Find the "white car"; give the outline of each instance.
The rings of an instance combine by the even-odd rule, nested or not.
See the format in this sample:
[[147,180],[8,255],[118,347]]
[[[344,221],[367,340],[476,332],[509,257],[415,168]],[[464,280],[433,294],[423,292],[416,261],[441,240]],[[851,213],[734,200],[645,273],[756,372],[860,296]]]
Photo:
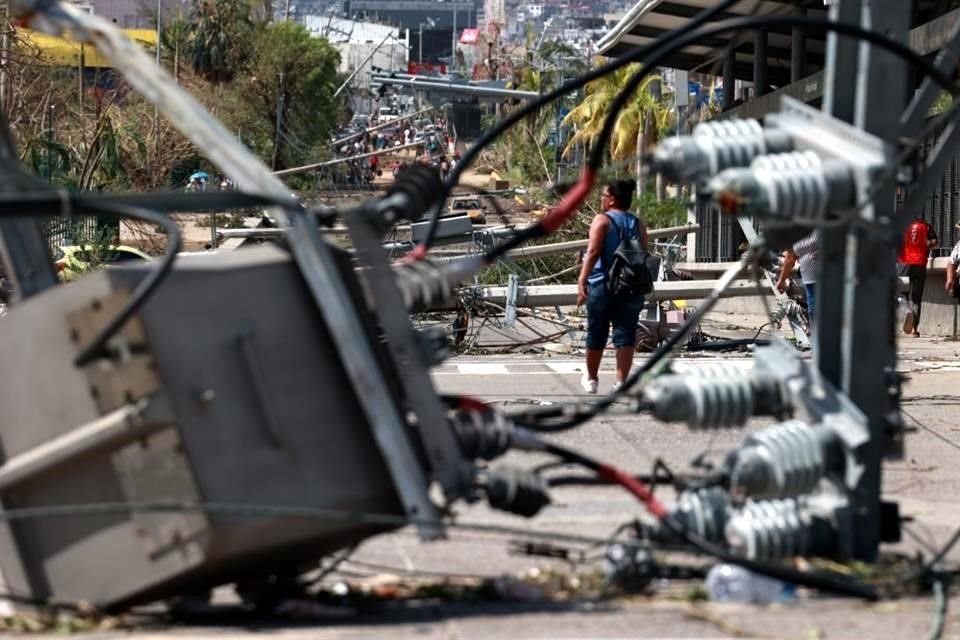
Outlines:
[[381,107],[378,112],[378,121],[381,123],[385,123],[397,119],[399,115],[396,110],[390,107]]

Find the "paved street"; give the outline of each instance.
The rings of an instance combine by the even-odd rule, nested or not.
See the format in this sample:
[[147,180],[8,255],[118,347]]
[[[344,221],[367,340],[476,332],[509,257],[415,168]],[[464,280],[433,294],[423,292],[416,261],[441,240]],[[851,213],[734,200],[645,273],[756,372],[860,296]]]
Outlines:
[[[933,603],[928,597],[869,605],[844,599],[802,597],[794,602],[765,608],[686,602],[682,596],[698,583],[661,585],[661,598],[636,598],[598,604],[563,605],[532,601],[509,604],[476,604],[423,601],[357,617],[343,611],[304,627],[256,627],[255,633],[287,638],[499,638],[503,637],[564,638],[592,637],[697,638],[729,637],[898,639],[923,637],[928,627]],[[886,497],[900,501],[902,511],[917,518],[911,530],[928,545],[941,544],[960,521],[960,472],[956,463],[960,440],[960,393],[959,344],[924,339],[903,344],[901,370],[909,374],[904,408],[910,432],[906,459],[887,464],[884,482]],[[330,580],[387,574],[454,574],[498,576],[554,567],[566,571],[564,563],[509,554],[505,536],[452,529],[449,540],[422,545],[410,529],[372,539],[361,546]],[[662,456],[670,466],[682,470],[694,455],[708,449],[721,455],[764,421],[754,421],[748,429],[693,433],[684,426],[659,424],[643,416],[606,416],[558,438],[561,442],[633,471],[648,471],[655,456]],[[579,396],[580,361],[573,356],[454,359],[436,371],[435,379],[440,391],[470,394],[509,404],[572,399]],[[614,488],[556,488],[552,504],[533,520],[495,513],[480,504],[461,508],[461,521],[512,526],[528,532],[557,532],[602,537],[643,511],[634,500]],[[208,635],[215,637],[245,636],[252,629],[227,623],[205,628],[183,627],[162,630],[162,637]],[[742,356],[684,359],[684,365],[720,360],[748,366],[749,360]],[[513,453],[507,462],[530,467],[542,459]],[[945,637],[960,637],[960,623],[952,613]],[[608,362],[601,375],[601,391],[608,390],[613,376]],[[919,548],[916,541],[908,537],[897,549],[906,552]],[[951,559],[960,561],[960,551],[955,550]]]

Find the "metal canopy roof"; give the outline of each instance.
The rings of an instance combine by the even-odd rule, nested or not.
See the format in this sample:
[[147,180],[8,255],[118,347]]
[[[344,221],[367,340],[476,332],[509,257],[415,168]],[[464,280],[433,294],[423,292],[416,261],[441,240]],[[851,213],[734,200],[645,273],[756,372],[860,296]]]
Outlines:
[[[599,50],[604,56],[615,57],[651,42],[662,33],[682,27],[691,18],[705,9],[715,5],[717,0],[639,0],[627,14],[599,43]],[[738,79],[752,80],[753,50],[753,32],[738,32],[733,34],[713,37],[698,45],[690,46],[672,55],[662,66],[719,75],[723,54],[733,40],[736,53],[735,75]],[[798,7],[807,7],[809,17],[826,18],[826,10],[822,0],[763,0],[759,2],[744,1],[718,16],[711,24],[732,18],[750,15],[789,15]],[[791,29],[781,27],[769,29],[767,53],[769,79],[772,84],[781,85],[790,81]],[[807,68],[822,68],[824,60],[825,35],[821,32],[807,34]]]
[[[598,44],[601,53],[609,57],[616,57],[649,43],[662,33],[682,27],[690,19],[705,9],[716,5],[718,0],[639,0],[626,15]],[[733,34],[709,38],[701,44],[687,47],[671,56],[662,66],[719,75],[723,54],[733,39],[736,53],[735,76],[740,79],[752,80],[753,50],[753,32],[740,32]],[[798,8],[806,8],[808,17],[827,18],[827,10],[823,0],[743,0],[728,11],[718,15],[712,23],[755,13],[759,15],[788,15]],[[769,28],[767,52],[769,83],[782,86],[790,82],[791,28]],[[809,72],[824,68],[825,36],[824,32],[808,32],[806,40],[805,70]],[[941,16],[956,6],[955,2],[940,0],[916,0],[914,7],[914,23],[921,24]]]

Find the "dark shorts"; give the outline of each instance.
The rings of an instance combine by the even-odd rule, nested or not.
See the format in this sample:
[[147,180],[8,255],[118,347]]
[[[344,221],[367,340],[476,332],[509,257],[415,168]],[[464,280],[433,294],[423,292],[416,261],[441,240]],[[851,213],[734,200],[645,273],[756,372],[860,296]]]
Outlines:
[[644,301],[643,297],[628,299],[611,299],[604,282],[588,284],[587,315],[587,327],[586,348],[599,351],[606,347],[611,325],[613,326],[613,343],[616,348],[635,347],[639,315],[643,307]]

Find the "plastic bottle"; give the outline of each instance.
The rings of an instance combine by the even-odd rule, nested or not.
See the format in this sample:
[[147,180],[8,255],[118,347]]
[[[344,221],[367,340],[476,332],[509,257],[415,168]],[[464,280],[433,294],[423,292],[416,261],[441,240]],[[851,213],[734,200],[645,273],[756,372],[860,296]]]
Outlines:
[[779,581],[756,574],[738,566],[726,564],[718,564],[711,568],[706,577],[706,589],[711,601],[764,604],[768,604],[779,599],[784,592],[784,584]]

